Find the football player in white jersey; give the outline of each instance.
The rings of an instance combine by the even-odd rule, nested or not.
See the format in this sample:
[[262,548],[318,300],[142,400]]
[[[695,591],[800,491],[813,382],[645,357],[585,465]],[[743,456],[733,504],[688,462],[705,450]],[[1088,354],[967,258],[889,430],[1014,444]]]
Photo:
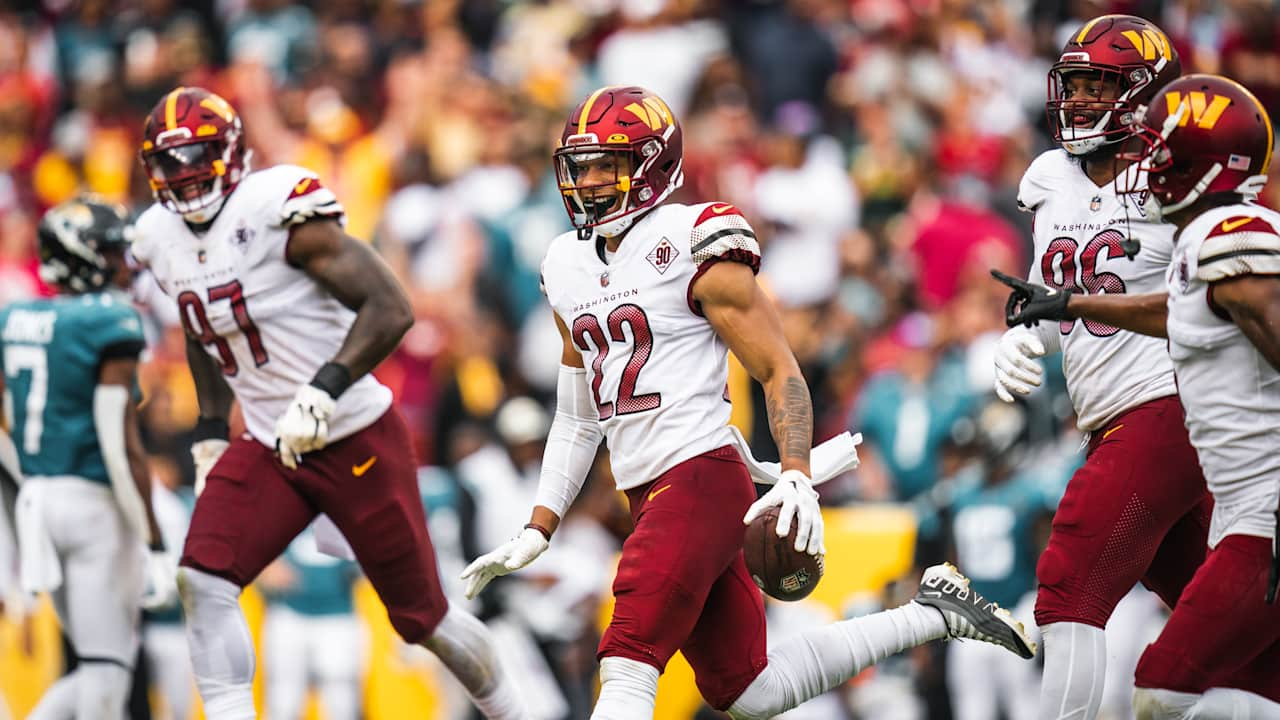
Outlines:
[[[467,689],[478,708],[489,718],[523,718],[525,714],[495,655],[485,626],[473,617],[449,605],[442,592],[419,493],[408,429],[392,405],[391,392],[368,372],[392,351],[413,321],[408,301],[387,267],[368,246],[343,232],[344,209],[311,171],[284,165],[250,173],[238,114],[225,100],[201,88],[178,87],[163,98],[147,118],[141,157],[158,203],[139,217],[134,255],[152,271],[159,286],[176,300],[188,339],[187,353],[200,405],[199,440],[193,447],[199,493],[181,560],[181,578],[193,667],[206,712],[212,720],[255,718],[251,689],[255,663],[253,646],[238,601],[241,590],[321,512],[341,531],[387,609],[392,626],[406,640],[434,651]],[[240,403],[248,432],[228,442],[228,417],[233,396]]]
[[[1040,720],[1091,719],[1098,715],[1106,672],[1105,626],[1117,603],[1140,581],[1173,607],[1203,558],[1211,502],[1183,424],[1171,363],[1161,342],[1089,318],[1027,327],[1014,323],[1000,340],[996,356],[996,390],[1007,402],[1041,384],[1042,369],[1037,358],[1061,348],[1063,368],[1080,429],[1090,435],[1086,461],[1073,476],[1055,513],[1049,542],[1037,565],[1038,590],[1035,615],[1044,635],[1045,669],[1039,708]],[[1048,117],[1061,148],[1042,153],[1028,168],[1019,186],[1019,205],[1034,214],[1032,281],[1065,290],[1106,295],[1163,291],[1174,228],[1157,219],[1144,193],[1119,195],[1112,183],[1116,174],[1137,172],[1114,160],[1138,106],[1180,73],[1179,60],[1166,35],[1152,23],[1131,15],[1106,15],[1091,20],[1071,36],[1049,76]]]
[[[744,522],[779,505],[778,534],[785,537],[796,524],[795,550],[823,554],[822,520],[810,478],[812,415],[808,388],[784,338],[778,315],[754,278],[761,259],[756,237],[740,211],[727,203],[664,203],[682,182],[681,128],[662,99],[639,87],[605,87],[594,92],[571,113],[555,156],[557,176],[574,231],[553,240],[542,266],[543,289],[555,311],[563,341],[556,414],[548,437],[532,520],[517,537],[471,564],[463,573],[472,597],[492,579],[526,566],[545,550],[565,511],[579,491],[602,437],[607,440],[617,487],[628,495],[636,529],[626,542],[614,584],[615,610],[598,651],[602,687],[593,719],[646,720],[653,717],[659,675],[676,649],[684,652],[707,704],[736,718],[769,718],[822,693],[888,655],[933,639],[966,636],[998,644],[1029,658],[1035,648],[1009,614],[969,591],[967,579],[948,565],[928,569],[916,600],[902,607],[810,631],[767,652],[762,597],[743,564]],[[730,407],[725,396],[729,349],[764,386],[770,424],[782,457],[780,478],[759,501],[728,424]]]
[[1014,319],[1023,321],[1077,317],[1115,324],[1167,340],[1189,431],[1215,502],[1208,540],[1211,549],[1156,642],[1149,646],[1138,664],[1134,707],[1140,718],[1280,718],[1280,604],[1276,603],[1280,566],[1274,546],[1280,515],[1280,283],[1280,214],[1253,203],[1266,181],[1274,147],[1274,129],[1264,107],[1249,91],[1228,78],[1193,74],[1167,85],[1152,99],[1135,134],[1142,141],[1133,157],[1149,174],[1150,191],[1163,217],[1178,227],[1177,245],[1167,272],[1167,293],[1120,297],[1084,296],[1027,284],[1013,293]]

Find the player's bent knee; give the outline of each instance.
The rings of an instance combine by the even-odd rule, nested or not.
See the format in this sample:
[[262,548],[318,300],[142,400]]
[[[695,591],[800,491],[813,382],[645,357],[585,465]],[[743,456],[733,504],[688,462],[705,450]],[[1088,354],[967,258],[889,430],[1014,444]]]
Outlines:
[[726,711],[733,720],[767,720],[793,707],[795,703],[794,694],[787,683],[780,678],[775,666],[771,665],[765,668],[748,686]]

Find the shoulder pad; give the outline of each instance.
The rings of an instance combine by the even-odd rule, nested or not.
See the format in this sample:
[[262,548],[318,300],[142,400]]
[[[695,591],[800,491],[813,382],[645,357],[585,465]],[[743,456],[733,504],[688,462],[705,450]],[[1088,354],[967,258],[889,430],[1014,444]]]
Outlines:
[[711,203],[703,208],[694,223],[691,233],[691,257],[696,267],[710,261],[729,260],[743,263],[752,268],[753,272],[758,272],[760,263],[760,249],[756,236],[747,220],[735,206],[727,203]]
[[290,227],[315,218],[330,218],[345,223],[345,210],[331,190],[323,186],[316,175],[307,173],[297,180],[290,189],[281,207],[279,223],[282,227]]
[[1061,174],[1060,169],[1063,163],[1069,161],[1061,149],[1047,151],[1038,156],[1028,167],[1019,184],[1017,199],[1019,209],[1032,213],[1053,193],[1058,189],[1056,180]]
[[1206,282],[1212,282],[1234,276],[1254,274],[1280,274],[1280,235],[1271,223],[1255,214],[1245,212],[1229,216],[1212,226],[1200,246],[1197,256],[1197,278]]

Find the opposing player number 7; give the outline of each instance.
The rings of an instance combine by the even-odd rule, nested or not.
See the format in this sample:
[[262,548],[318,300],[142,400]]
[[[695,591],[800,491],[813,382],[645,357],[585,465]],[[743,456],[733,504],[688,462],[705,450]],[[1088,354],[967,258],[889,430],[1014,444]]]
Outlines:
[[[195,292],[189,290],[180,293],[177,299],[182,323],[188,336],[206,345],[214,345],[217,350],[224,375],[235,376],[238,372],[238,364],[228,342],[214,331],[208,319],[204,304]],[[270,360],[257,328],[249,314],[241,283],[237,280],[207,289],[209,303],[229,299],[235,321],[248,342],[256,367],[261,367]]]

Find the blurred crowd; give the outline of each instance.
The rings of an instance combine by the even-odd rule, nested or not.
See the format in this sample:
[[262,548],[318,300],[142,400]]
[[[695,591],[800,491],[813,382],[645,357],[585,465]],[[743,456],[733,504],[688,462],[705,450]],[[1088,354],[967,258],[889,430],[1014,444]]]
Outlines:
[[[1070,31],[1104,11],[1149,17],[1169,33],[1188,71],[1222,72],[1244,83],[1280,118],[1280,8],[1274,0],[330,0],[32,0],[0,3],[0,303],[48,291],[37,278],[34,225],[44,209],[79,192],[91,191],[141,210],[152,200],[136,156],[145,112],[173,86],[201,85],[228,98],[242,114],[255,168],[290,162],[315,170],[347,208],[350,232],[378,248],[413,299],[417,322],[396,354],[378,370],[415,430],[425,495],[444,499],[432,509],[445,577],[523,523],[532,494],[559,360],[560,339],[538,289],[538,266],[552,237],[570,228],[551,172],[550,155],[572,105],[600,84],[639,84],[660,93],[684,124],[686,183],[674,200],[734,202],[753,223],[764,250],[762,276],[813,391],[818,440],[848,428],[865,434],[860,470],[821,488],[826,504],[893,501],[916,510],[919,562],[957,557],[985,594],[1013,607],[1034,587],[1034,564],[1048,517],[1081,453],[1060,371],[1046,390],[1011,408],[991,403],[991,354],[1003,324],[1004,289],[987,277],[990,267],[1023,274],[1028,262],[1030,217],[1016,210],[1016,184],[1032,158],[1050,146],[1043,111],[1047,71]],[[607,462],[600,463],[547,560],[487,594],[483,616],[525,628],[510,641],[545,659],[548,718],[583,717],[592,690],[594,610],[608,586],[608,563],[629,522],[612,492]],[[156,473],[174,486],[190,484],[189,436],[196,410],[175,313],[143,277],[137,294],[154,326],[144,380],[144,430]],[[882,683],[900,675],[913,698],[897,717],[948,717],[944,677],[909,659],[880,671]],[[735,388],[735,409],[761,460],[774,452],[758,387]],[[1009,536],[1007,552],[989,555],[1000,531]],[[1276,208],[1280,190],[1273,181],[1263,201]],[[985,499],[1009,511],[994,518]]]

